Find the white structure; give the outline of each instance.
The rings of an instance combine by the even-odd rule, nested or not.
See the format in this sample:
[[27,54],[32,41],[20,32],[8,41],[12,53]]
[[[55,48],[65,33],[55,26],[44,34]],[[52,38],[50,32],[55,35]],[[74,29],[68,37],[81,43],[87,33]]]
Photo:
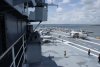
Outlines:
[[87,36],[87,34],[86,34],[81,31],[79,32],[71,30],[73,31],[70,32],[70,36],[74,38],[86,38]]

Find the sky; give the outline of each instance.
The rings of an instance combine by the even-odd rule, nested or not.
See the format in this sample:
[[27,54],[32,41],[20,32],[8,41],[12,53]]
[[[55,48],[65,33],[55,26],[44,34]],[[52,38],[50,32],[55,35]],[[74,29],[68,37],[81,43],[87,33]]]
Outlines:
[[46,2],[50,4],[51,3],[58,4],[59,5],[58,8],[55,6],[49,6],[48,11],[48,21],[42,23],[47,24],[100,24],[100,0],[46,0]]

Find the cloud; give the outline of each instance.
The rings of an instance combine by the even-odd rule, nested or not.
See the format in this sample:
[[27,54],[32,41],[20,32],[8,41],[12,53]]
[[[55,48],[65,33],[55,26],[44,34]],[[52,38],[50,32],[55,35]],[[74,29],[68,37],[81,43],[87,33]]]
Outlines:
[[55,0],[47,0],[47,3],[50,4],[55,2]]
[[58,3],[60,6],[66,4],[68,4],[72,1],[70,0],[62,0],[59,2]]
[[57,24],[58,23],[63,24],[67,24],[72,23],[73,24],[81,22],[85,17],[84,12],[81,11],[77,9],[72,11],[66,12],[64,12],[60,14],[56,13],[55,15],[51,16],[49,16],[49,18],[48,22],[51,23],[56,23]]
[[84,8],[84,12],[86,16],[86,18],[88,21],[88,23],[93,23],[91,24],[98,23],[100,24],[99,20],[100,22],[99,18],[100,20],[100,8],[99,10],[100,6],[100,0],[85,0],[89,2],[86,3],[85,1],[84,7],[82,8]]
[[56,13],[57,11],[58,13],[63,11],[63,8],[59,7],[56,9]]
[[96,8],[99,8],[100,10],[100,0],[97,0],[94,4]]
[[70,3],[70,0],[62,0],[61,4],[62,3]]
[[[63,24],[61,23],[66,24],[100,24],[99,20],[100,22],[100,0],[81,0],[79,4],[78,5],[75,3],[71,4],[73,3],[69,3],[69,5],[73,5],[69,7],[73,7],[75,8],[68,11],[64,10],[65,9],[67,8],[68,7],[66,6],[64,4],[64,7],[66,7],[66,8],[64,8],[63,7],[63,6],[61,6],[55,10],[57,11],[53,12],[55,13],[53,14],[48,17],[48,21],[46,22],[51,23],[59,24],[57,23]],[[64,1],[65,0],[62,1],[63,3]],[[67,3],[69,2],[64,2],[66,3]]]

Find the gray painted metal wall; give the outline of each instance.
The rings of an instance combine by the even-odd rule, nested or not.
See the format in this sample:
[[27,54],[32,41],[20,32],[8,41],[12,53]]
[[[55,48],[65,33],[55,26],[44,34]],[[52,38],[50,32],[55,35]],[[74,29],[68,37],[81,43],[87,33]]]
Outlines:
[[9,4],[19,12],[24,15],[26,15],[24,11],[24,3],[19,4],[15,6],[14,7],[13,0],[4,0]]
[[25,32],[26,22],[21,20],[22,19],[16,19],[18,18],[10,14],[6,14],[5,20],[6,20],[5,24],[6,22],[6,30],[7,34],[6,32],[7,36],[7,47],[10,47],[21,35],[21,34]]

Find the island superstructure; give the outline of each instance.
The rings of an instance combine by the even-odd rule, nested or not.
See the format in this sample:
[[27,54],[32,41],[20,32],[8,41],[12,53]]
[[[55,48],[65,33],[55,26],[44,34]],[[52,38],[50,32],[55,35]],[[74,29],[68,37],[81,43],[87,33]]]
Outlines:
[[[42,29],[41,27],[38,31],[37,28],[43,21],[47,21],[48,10],[48,6],[57,6],[58,8],[58,5],[51,3],[53,4],[47,4],[45,0],[1,0],[0,5],[0,67],[82,67],[80,66],[87,67],[98,67],[99,65],[97,61],[98,54],[100,54],[100,49],[99,47],[100,41],[94,38],[90,39],[92,38],[87,36],[85,37],[90,40],[85,40],[78,37],[80,35],[79,32],[77,36],[75,34],[75,38],[68,35],[72,32],[68,32],[65,30],[60,28],[58,29],[53,28],[49,29],[48,28]],[[33,30],[33,24],[32,26],[31,22],[39,22],[39,23]],[[87,53],[88,49],[91,49],[91,56],[88,56]],[[30,8],[34,8],[35,9],[34,11],[30,11]]]

